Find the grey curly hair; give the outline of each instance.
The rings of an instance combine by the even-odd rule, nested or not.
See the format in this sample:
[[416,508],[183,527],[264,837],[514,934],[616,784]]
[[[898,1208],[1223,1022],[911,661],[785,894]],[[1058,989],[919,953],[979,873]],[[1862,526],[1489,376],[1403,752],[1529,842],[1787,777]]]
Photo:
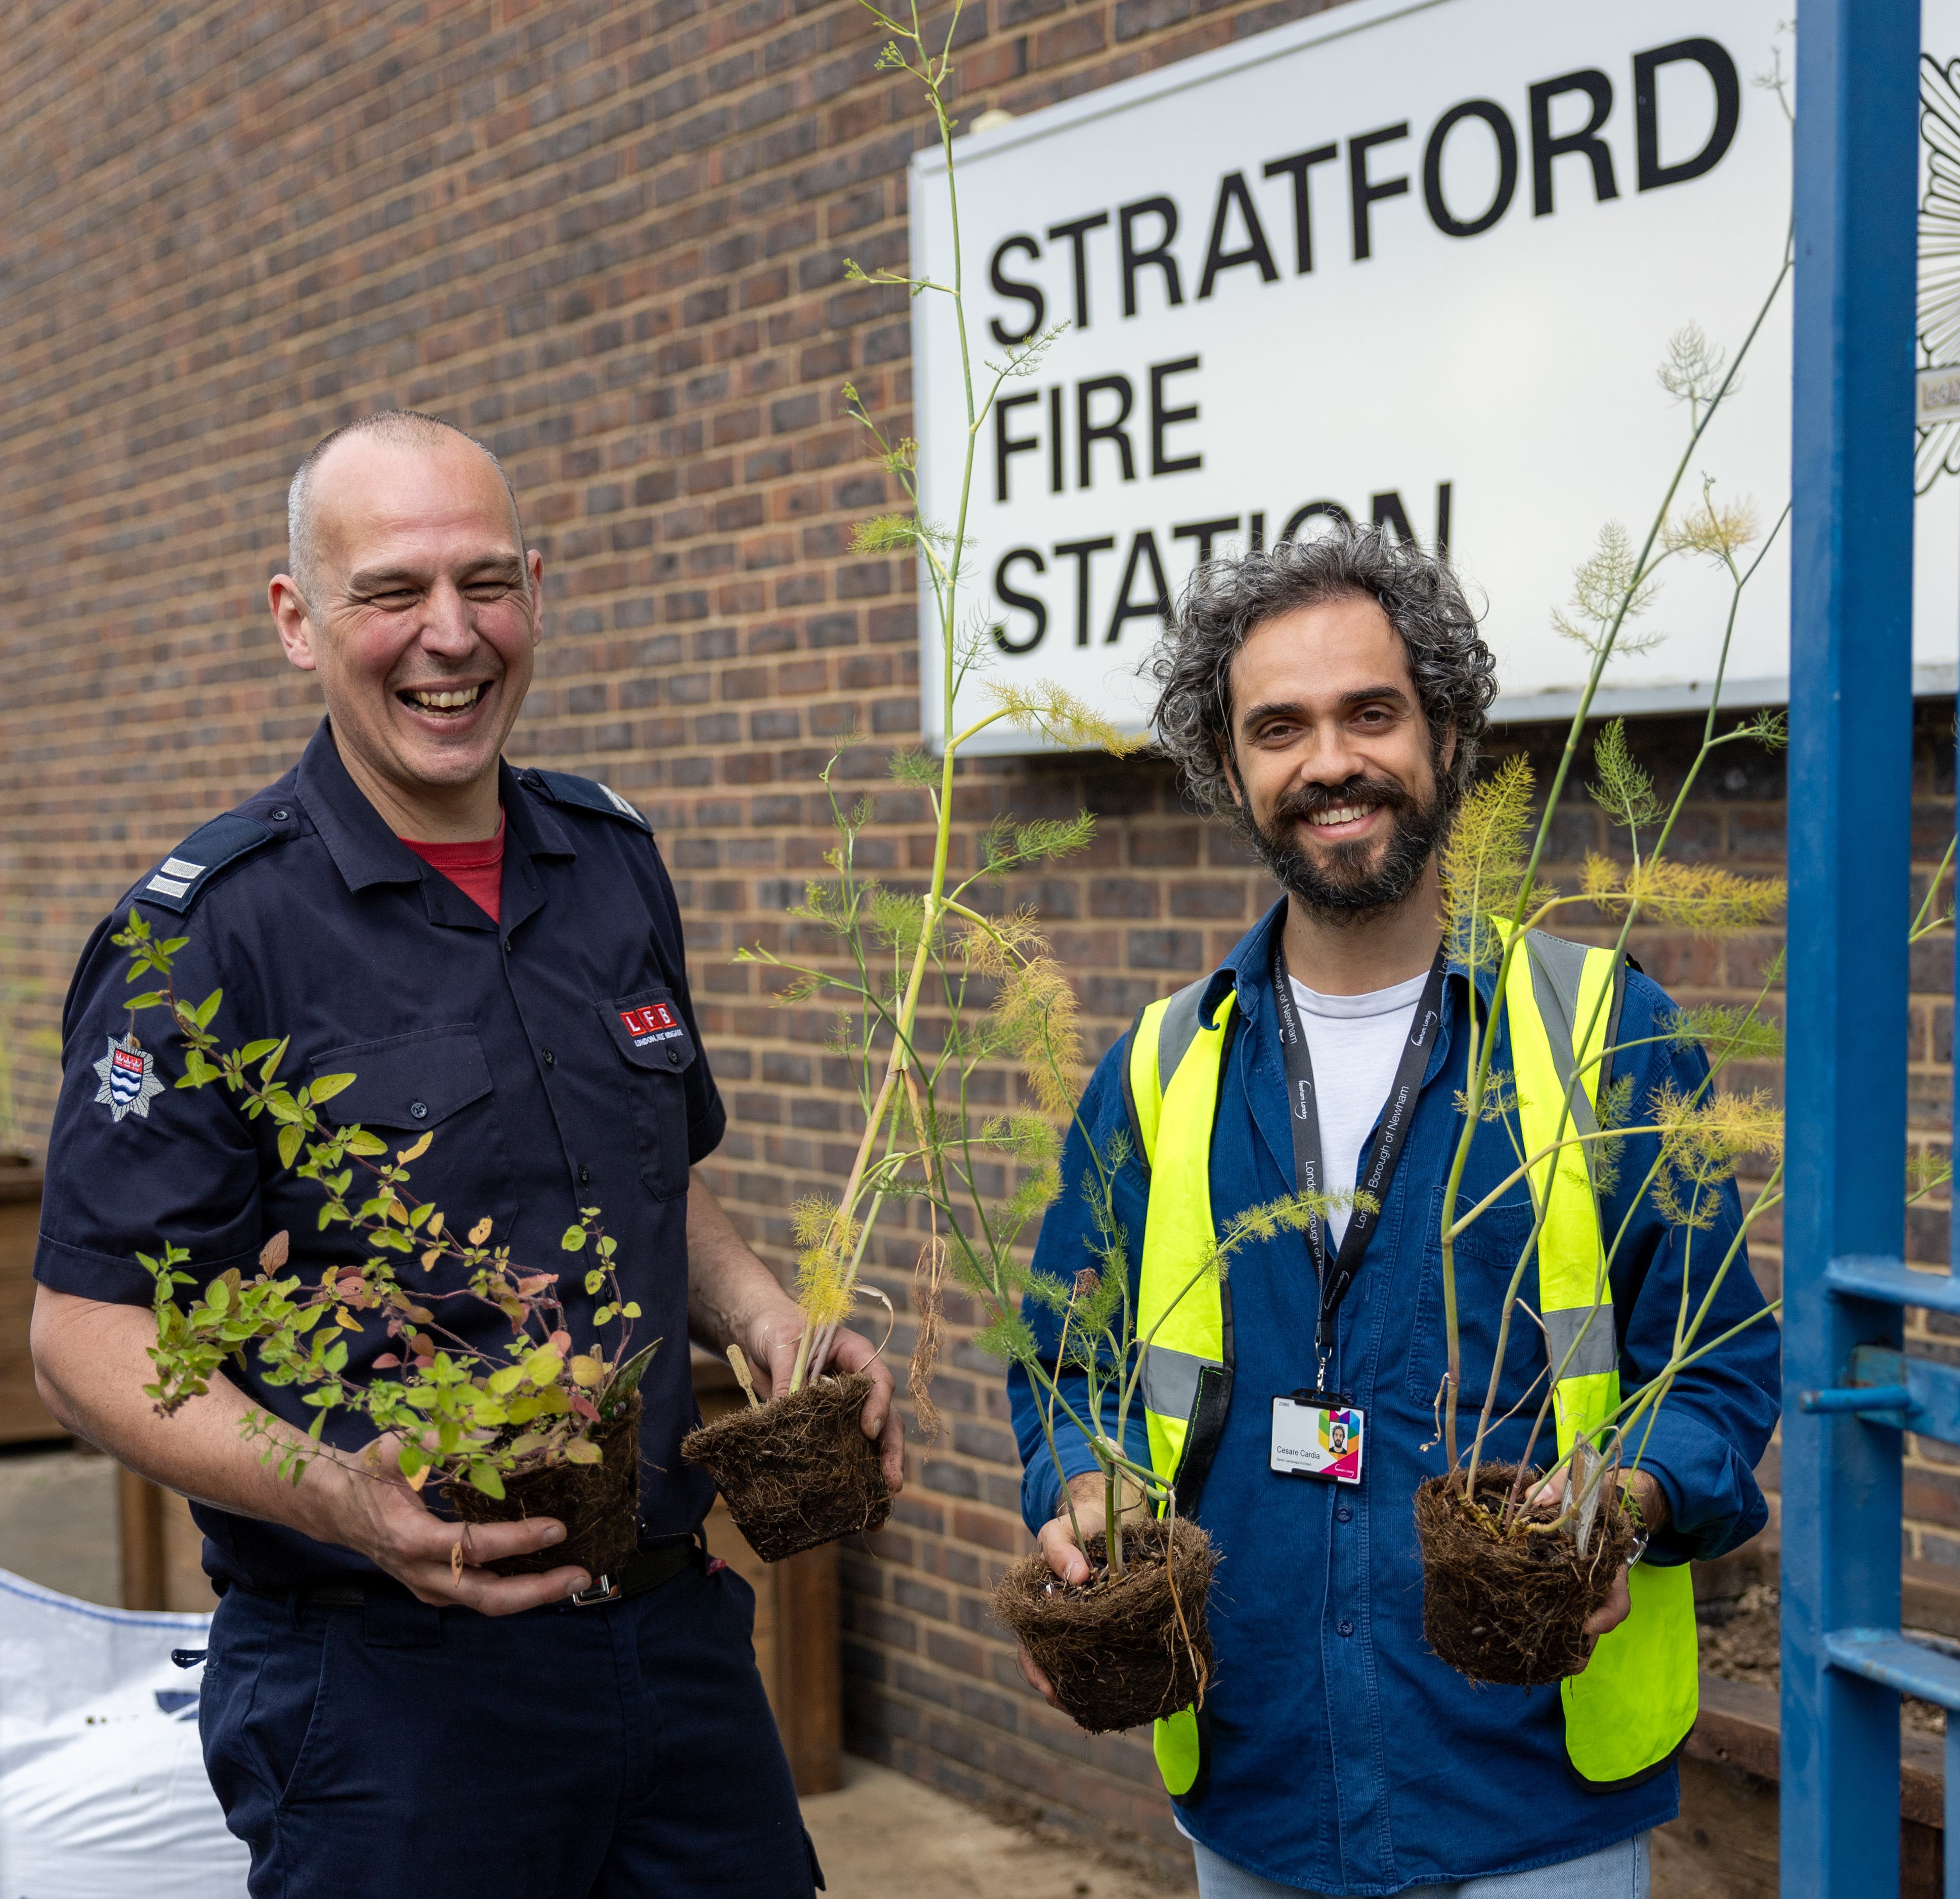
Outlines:
[[[1495,663],[1460,586],[1443,561],[1370,526],[1342,525],[1312,539],[1206,562],[1195,571],[1181,597],[1176,619],[1146,666],[1161,689],[1152,720],[1160,746],[1178,765],[1192,801],[1208,813],[1236,810],[1227,767],[1233,755],[1230,671],[1234,658],[1258,625],[1287,611],[1346,596],[1373,597],[1402,640],[1429,729],[1446,808],[1453,809],[1468,787],[1496,690]],[[1456,746],[1446,772],[1440,766],[1443,743],[1453,732]]]

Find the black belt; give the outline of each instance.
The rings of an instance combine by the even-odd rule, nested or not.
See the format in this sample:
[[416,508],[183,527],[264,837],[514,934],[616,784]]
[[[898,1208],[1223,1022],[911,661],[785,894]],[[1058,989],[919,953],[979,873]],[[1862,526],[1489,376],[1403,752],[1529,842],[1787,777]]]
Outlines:
[[[637,1550],[616,1571],[597,1577],[586,1589],[544,1607],[583,1608],[625,1600],[657,1588],[705,1555],[705,1547],[691,1538],[685,1541]],[[419,1600],[393,1579],[382,1577],[372,1582],[304,1585],[284,1589],[268,1589],[241,1582],[231,1585],[253,1596],[288,1604],[296,1610],[309,1607],[364,1608],[373,1600]]]

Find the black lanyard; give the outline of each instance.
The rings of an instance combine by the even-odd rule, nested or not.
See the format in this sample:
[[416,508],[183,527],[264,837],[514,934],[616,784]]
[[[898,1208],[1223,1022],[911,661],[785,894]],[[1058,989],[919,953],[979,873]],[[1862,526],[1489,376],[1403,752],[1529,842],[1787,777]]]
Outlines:
[[[1446,956],[1440,946],[1418,1005],[1391,1088],[1379,1116],[1378,1129],[1365,1177],[1353,1185],[1380,1207],[1403,1149],[1438,1023]],[[1324,1183],[1319,1115],[1310,1053],[1290,986],[1281,931],[1274,930],[1272,979],[1287,1082],[1297,1191],[1322,1194],[1348,1191],[1346,1183]],[[1336,1314],[1357,1274],[1379,1213],[1358,1204],[1351,1207],[1341,1243],[1330,1266],[1321,1221],[1309,1221],[1306,1239],[1320,1288],[1316,1338],[1317,1388],[1325,1388],[1326,1362],[1332,1352]]]

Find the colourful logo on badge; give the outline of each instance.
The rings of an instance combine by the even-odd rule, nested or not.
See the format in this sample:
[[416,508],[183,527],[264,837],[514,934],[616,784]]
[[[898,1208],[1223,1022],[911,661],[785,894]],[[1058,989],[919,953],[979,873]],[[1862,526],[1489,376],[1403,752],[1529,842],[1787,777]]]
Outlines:
[[129,1112],[147,1119],[150,1100],[163,1091],[163,1084],[154,1076],[154,1058],[142,1048],[132,1032],[120,1039],[108,1037],[106,1055],[93,1065],[100,1083],[94,1100],[110,1108],[113,1121],[119,1123]]
[[1323,1468],[1323,1474],[1339,1478],[1358,1478],[1360,1467],[1363,1429],[1360,1413],[1351,1409],[1324,1410],[1317,1414],[1319,1446],[1329,1460]]
[[619,1011],[619,1018],[636,1047],[643,1047],[653,1042],[667,1039],[681,1032],[679,1022],[673,1010],[666,1004],[654,1003],[639,1008]]

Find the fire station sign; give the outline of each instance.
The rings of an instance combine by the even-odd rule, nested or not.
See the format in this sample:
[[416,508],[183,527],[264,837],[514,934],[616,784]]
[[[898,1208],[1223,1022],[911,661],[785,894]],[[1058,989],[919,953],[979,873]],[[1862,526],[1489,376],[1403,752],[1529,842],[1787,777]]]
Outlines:
[[[1053,679],[1138,728],[1153,696],[1139,670],[1196,561],[1354,520],[1448,552],[1487,615],[1507,718],[1569,714],[1590,658],[1551,625],[1607,520],[1643,532],[1685,441],[1689,418],[1655,374],[1671,336],[1690,323],[1732,352],[1775,282],[1790,218],[1791,46],[1787,0],[1360,0],[958,140],[960,212],[976,371],[1058,323],[1066,326],[1031,376],[1009,379],[981,432],[968,526],[994,678]],[[1927,0],[1920,337],[1900,340],[1934,376],[1921,378],[1916,654],[1920,689],[1953,689],[1960,598],[1960,0]],[[1790,288],[1786,281],[1734,396],[1702,441],[1682,495],[1751,500],[1768,529],[1789,493]],[[1640,631],[1663,636],[1610,668],[1601,709],[1635,711],[1706,705],[1728,601],[1722,575],[1678,559]],[[928,291],[913,303],[915,410],[925,512],[950,518],[967,435],[951,301]],[[1725,703],[1777,703],[1787,695],[1788,560],[1775,548],[1748,590],[1729,657]],[[912,192],[914,272],[944,279],[953,262],[941,153],[915,157]],[[943,736],[937,627],[922,586],[922,701],[928,739]]]

